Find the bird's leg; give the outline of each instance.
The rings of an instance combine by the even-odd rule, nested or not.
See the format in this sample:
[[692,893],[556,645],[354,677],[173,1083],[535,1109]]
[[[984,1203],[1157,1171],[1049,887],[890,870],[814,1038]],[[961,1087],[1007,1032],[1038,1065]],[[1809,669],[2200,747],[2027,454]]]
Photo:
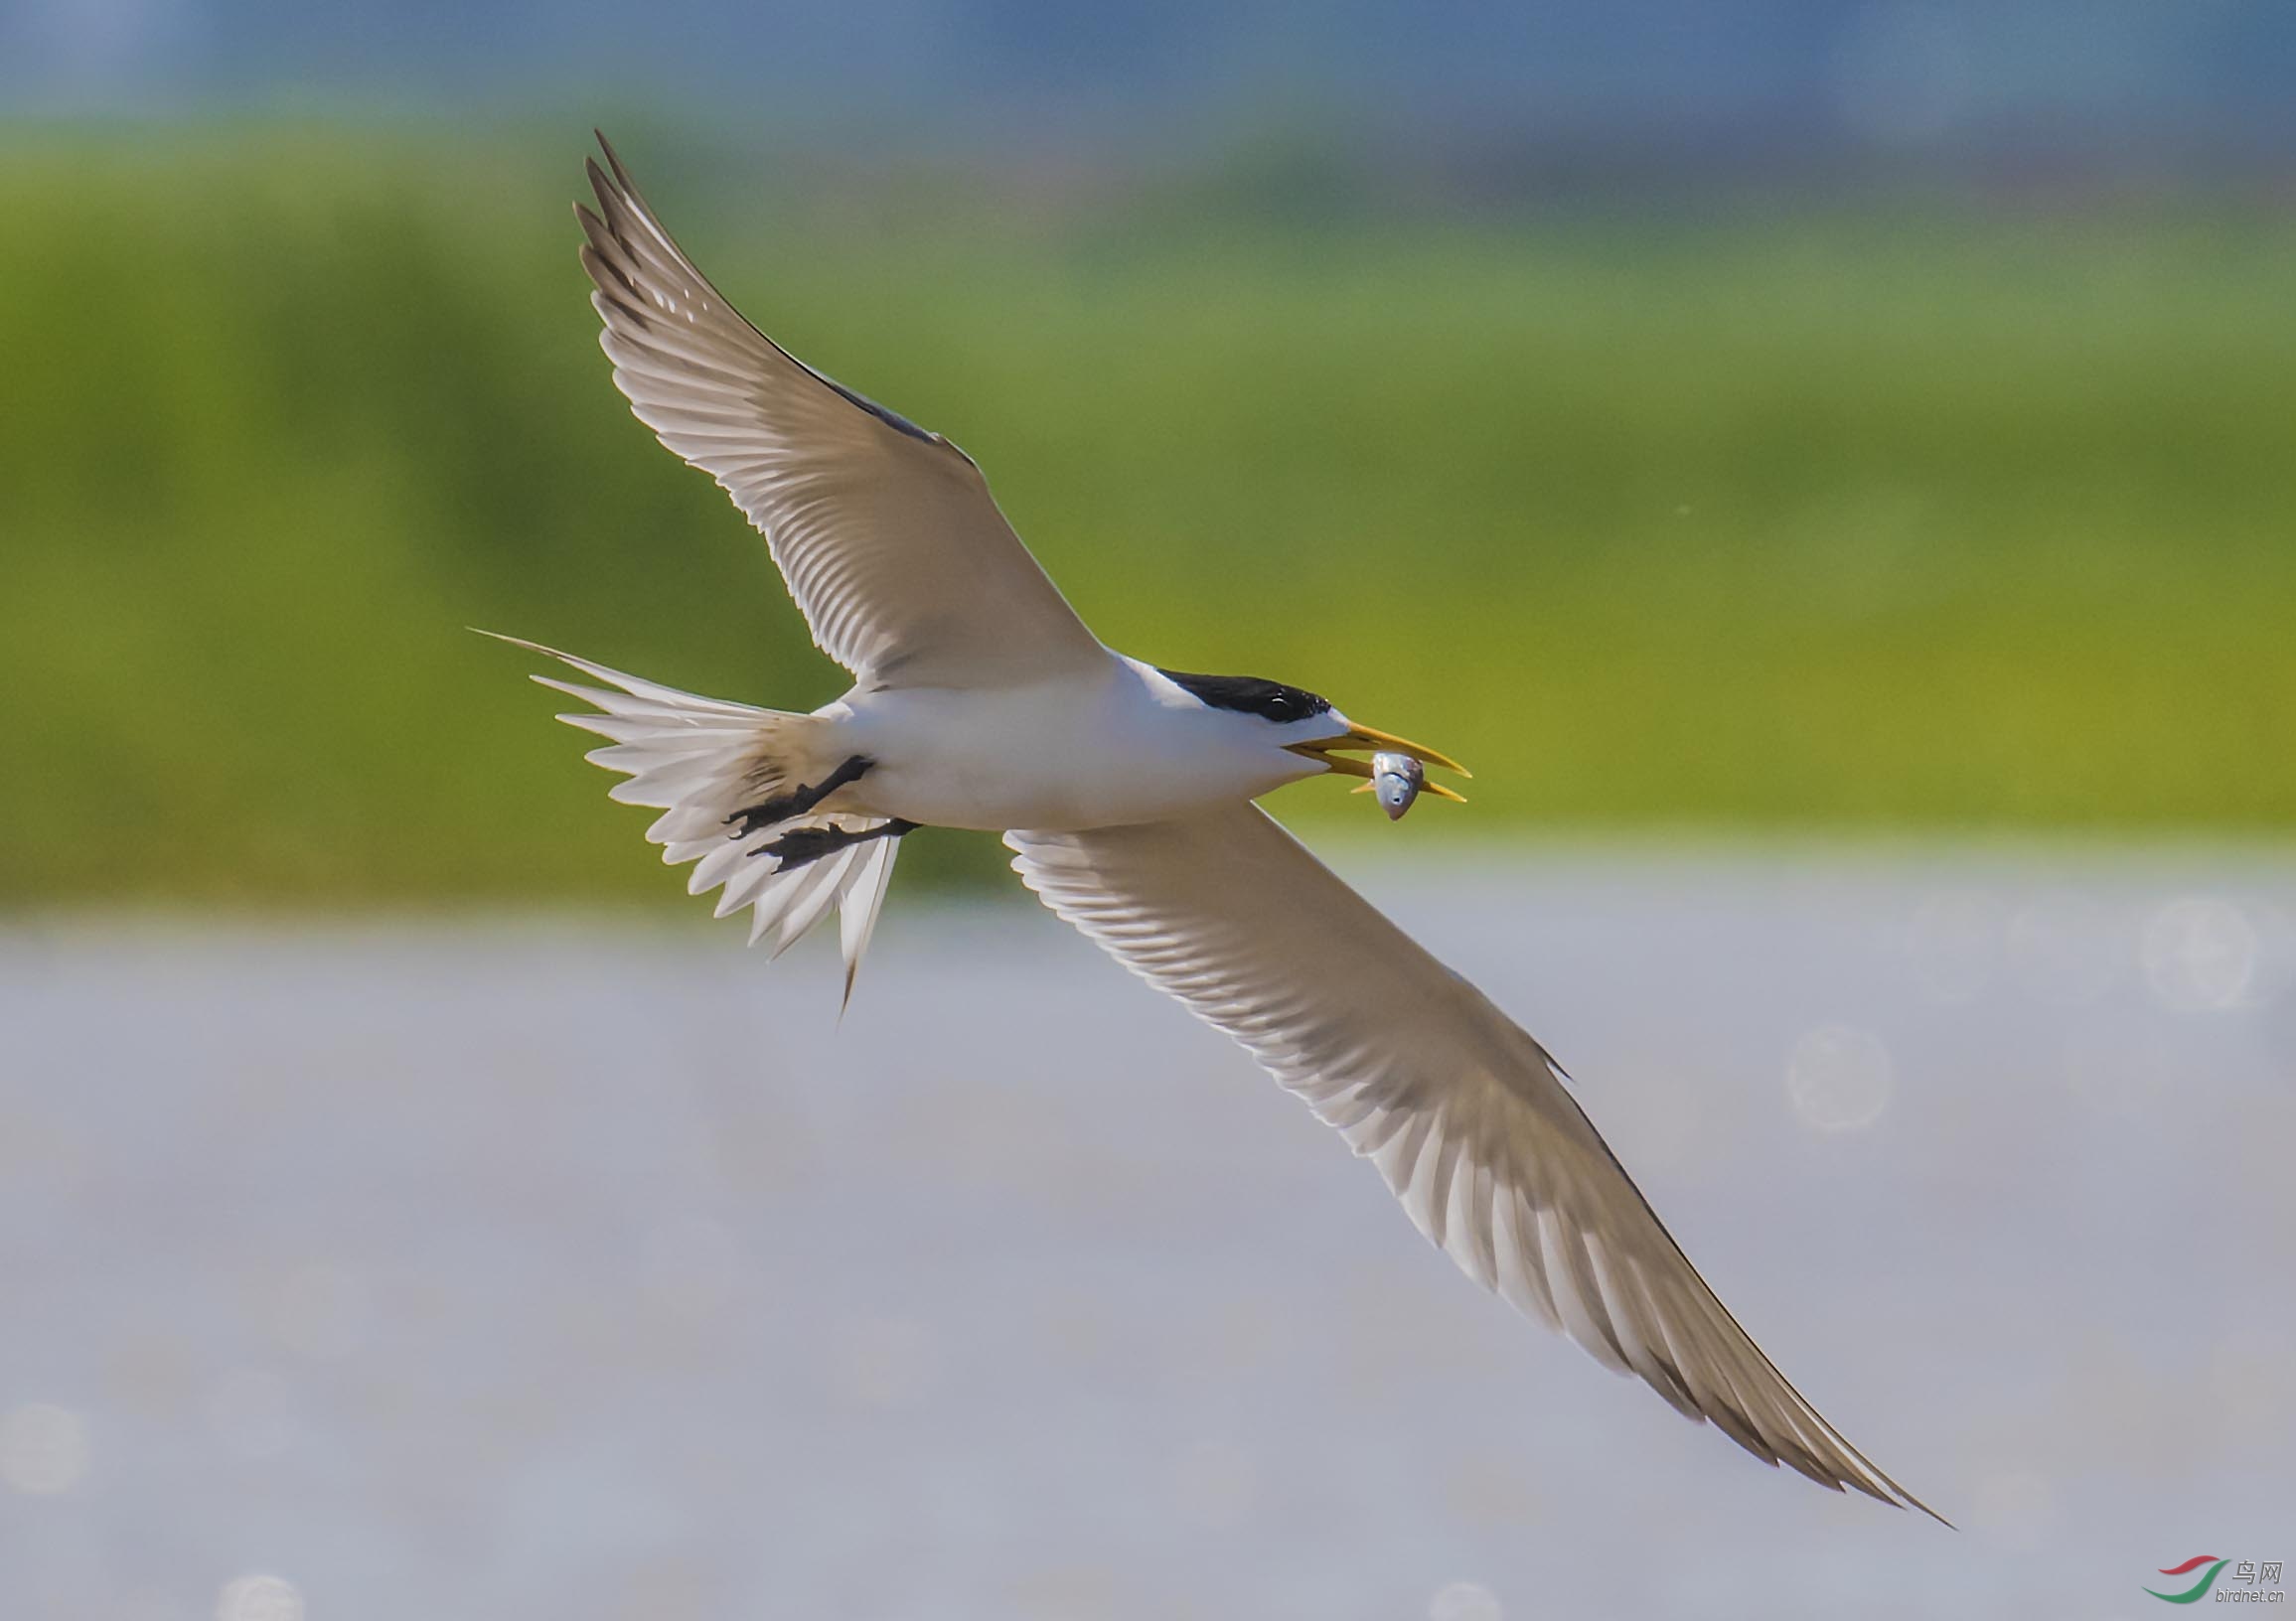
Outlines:
[[809,864],[839,850],[877,838],[905,836],[920,824],[900,818],[892,818],[876,826],[857,829],[836,827],[806,826],[794,828],[768,843],[748,851],[748,855],[766,854],[776,857],[780,870],[785,871]]
[[731,837],[745,838],[755,831],[808,812],[839,789],[860,778],[876,764],[868,756],[852,755],[842,763],[818,786],[799,784],[795,789],[739,810],[724,818],[725,824],[736,828]]

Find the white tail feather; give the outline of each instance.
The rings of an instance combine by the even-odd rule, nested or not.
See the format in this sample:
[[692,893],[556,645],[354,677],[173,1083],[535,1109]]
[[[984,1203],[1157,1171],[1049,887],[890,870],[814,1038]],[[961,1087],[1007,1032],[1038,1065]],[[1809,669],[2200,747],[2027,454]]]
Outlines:
[[840,922],[841,948],[845,969],[842,1006],[849,1003],[858,966],[865,952],[889,884],[899,839],[885,838],[862,847],[859,868],[842,904]]
[[691,895],[722,889],[714,911],[719,918],[752,907],[751,944],[770,937],[777,957],[839,906],[846,1000],[888,886],[899,839],[886,836],[839,849],[810,862],[784,868],[766,846],[792,829],[804,827],[862,831],[884,824],[881,819],[823,810],[745,831],[736,825],[742,810],[804,782],[819,782],[840,762],[821,758],[818,719],[685,693],[528,641],[496,637],[551,658],[606,684],[603,688],[537,675],[536,682],[591,704],[597,712],[561,713],[560,720],[609,740],[585,758],[629,778],[610,789],[610,799],[663,810],[646,832],[670,864],[696,863],[688,883]]

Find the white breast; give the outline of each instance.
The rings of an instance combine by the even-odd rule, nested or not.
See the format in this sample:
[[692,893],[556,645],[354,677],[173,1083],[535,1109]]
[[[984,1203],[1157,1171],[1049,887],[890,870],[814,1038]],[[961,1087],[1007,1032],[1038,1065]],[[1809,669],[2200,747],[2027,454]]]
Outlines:
[[899,817],[924,824],[983,829],[1071,830],[1151,820],[1252,798],[1320,771],[1317,764],[1285,752],[1258,718],[1208,708],[1146,664],[1111,654],[1103,677],[994,689],[906,689],[850,694],[819,713],[837,722],[840,744],[877,764],[836,803],[861,813]]

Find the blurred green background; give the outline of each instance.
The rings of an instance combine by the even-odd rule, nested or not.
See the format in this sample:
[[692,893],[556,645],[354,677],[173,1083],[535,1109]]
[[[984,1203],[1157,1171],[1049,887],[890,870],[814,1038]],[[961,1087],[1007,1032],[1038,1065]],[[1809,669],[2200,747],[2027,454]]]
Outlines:
[[[1104,186],[895,160],[842,166],[786,155],[770,137],[711,144],[641,121],[620,144],[674,229],[749,315],[812,363],[963,443],[1079,611],[1113,645],[1170,666],[1279,675],[1474,765],[1472,806],[1433,808],[1392,835],[1362,802],[1313,784],[1276,802],[1285,816],[1382,836],[1977,832],[2285,836],[2296,824],[2296,226],[2284,213],[2178,194],[2083,209],[1980,208],[1914,191],[1806,206],[1632,210],[1319,207],[1285,153],[1203,158]],[[534,661],[464,630],[510,631],[707,693],[804,708],[839,692],[740,516],[627,415],[596,347],[570,218],[587,132],[548,118],[452,139],[429,123],[43,124],[1,167],[0,688],[14,695],[12,791],[0,800],[0,904],[388,904],[676,894],[543,693],[521,679]],[[917,839],[911,874],[987,871],[988,840]]]

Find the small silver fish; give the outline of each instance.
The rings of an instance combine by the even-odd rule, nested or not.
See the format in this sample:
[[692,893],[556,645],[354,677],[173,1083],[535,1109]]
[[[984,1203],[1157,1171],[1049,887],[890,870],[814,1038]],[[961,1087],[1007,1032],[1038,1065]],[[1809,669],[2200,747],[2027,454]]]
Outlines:
[[1418,758],[1404,753],[1383,751],[1372,755],[1372,791],[1390,819],[1399,820],[1411,808],[1425,784],[1425,767]]

